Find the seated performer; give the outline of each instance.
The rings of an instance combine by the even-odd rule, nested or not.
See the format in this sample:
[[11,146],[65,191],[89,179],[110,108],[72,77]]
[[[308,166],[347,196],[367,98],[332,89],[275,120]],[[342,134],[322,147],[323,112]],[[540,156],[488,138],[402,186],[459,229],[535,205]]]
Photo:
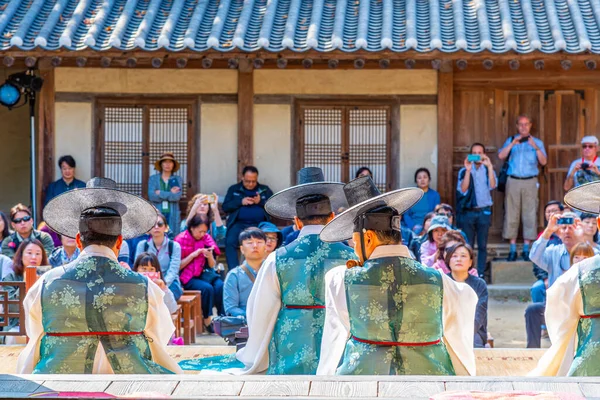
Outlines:
[[324,225],[335,217],[332,211],[346,205],[341,183],[325,182],[322,171],[318,168],[304,168],[298,172],[298,186],[286,189],[272,196],[264,207],[270,215],[284,219],[293,219],[300,230],[298,239],[270,254],[260,269],[247,303],[247,314],[249,337],[246,347],[238,351],[236,357],[215,357],[180,362],[181,367],[186,370],[226,369],[235,366],[243,368],[224,372],[247,374],[258,373],[265,371],[269,374],[315,374],[319,360],[322,331],[325,314],[324,281],[325,273],[333,267],[353,258],[352,249],[342,244],[329,244],[319,241],[319,234]]
[[144,199],[116,189],[116,183],[110,179],[94,178],[88,182],[86,188],[68,192],[52,199],[44,209],[43,216],[48,225],[60,235],[75,238],[82,254],[70,264],[52,269],[37,280],[24,299],[28,344],[19,357],[16,371],[21,374],[37,373],[44,374],[164,374],[182,372],[177,364],[166,352],[166,346],[174,330],[170,314],[163,301],[164,291],[145,277],[120,266],[117,259],[124,238],[136,237],[149,231],[157,219],[157,210]]
[[334,268],[326,276],[326,317],[317,375],[436,375],[475,374],[475,360],[473,347],[474,318],[478,297],[468,285],[455,282],[449,277],[410,258],[408,250],[401,242],[400,227],[401,214],[418,202],[423,192],[417,188],[395,190],[381,195],[371,180],[367,179],[362,181],[354,180],[344,186],[347,199],[352,207],[340,214],[323,229],[320,236],[324,242],[335,242],[352,238],[361,264],[356,262]]
[[[552,345],[542,357],[537,366],[529,375],[540,376],[600,376],[600,284],[600,255],[596,255],[575,264],[555,280],[547,292],[545,320],[550,340]],[[586,213],[597,213],[600,209],[600,181],[582,185],[569,191],[565,196],[565,204]],[[597,222],[600,228],[600,218]]]

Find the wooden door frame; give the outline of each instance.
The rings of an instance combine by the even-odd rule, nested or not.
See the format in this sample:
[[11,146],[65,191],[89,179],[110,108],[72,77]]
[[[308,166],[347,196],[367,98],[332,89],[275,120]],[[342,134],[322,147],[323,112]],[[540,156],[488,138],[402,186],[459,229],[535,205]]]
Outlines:
[[[187,96],[172,98],[137,96],[113,97],[98,97],[94,99],[93,108],[96,121],[94,125],[92,142],[95,146],[95,151],[93,151],[93,176],[102,176],[103,167],[105,155],[103,130],[105,125],[105,120],[104,109],[108,106],[138,106],[148,110],[150,106],[162,106],[166,108],[185,107],[188,109],[188,133],[187,131],[188,149],[187,182],[186,183],[189,196],[197,192],[199,188],[199,173],[200,163],[199,146],[200,140],[198,107],[198,101],[197,97]],[[142,173],[142,179],[148,179],[149,173],[144,165]],[[143,135],[147,135],[146,128],[143,127]],[[145,199],[147,195],[142,189],[142,195]],[[144,120],[144,126],[149,126],[148,121]],[[148,149],[143,149],[146,154]],[[149,114],[144,111],[144,115]]]
[[[292,133],[291,166],[290,176],[292,184],[296,184],[296,173],[304,165],[304,139],[302,123],[302,109],[307,108],[326,108],[343,110],[342,123],[342,151],[350,146],[346,137],[349,137],[349,125],[347,108],[356,107],[386,108],[388,123],[386,138],[386,182],[386,190],[396,189],[399,177],[397,172],[400,161],[400,130],[399,107],[402,102],[402,97],[373,99],[365,98],[348,98],[341,97],[334,99],[294,99],[293,106],[294,129]],[[352,178],[349,173],[349,167],[346,171],[342,170],[342,180],[347,173],[349,182]]]

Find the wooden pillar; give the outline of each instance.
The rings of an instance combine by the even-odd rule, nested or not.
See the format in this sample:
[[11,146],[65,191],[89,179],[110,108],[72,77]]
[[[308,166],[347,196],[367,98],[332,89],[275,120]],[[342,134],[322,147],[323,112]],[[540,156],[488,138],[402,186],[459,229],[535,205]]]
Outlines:
[[44,82],[41,90],[38,94],[37,101],[37,136],[38,140],[37,147],[37,193],[36,195],[38,207],[38,222],[40,222],[42,213],[44,197],[43,194],[46,188],[54,179],[55,167],[54,152],[55,130],[55,89],[54,68],[51,64],[51,58],[39,60],[39,73]]
[[453,187],[453,72],[451,62],[443,62],[438,74],[438,100],[437,104],[438,118],[438,144],[437,177],[438,182],[437,189],[440,195],[442,202],[453,204],[454,196],[455,191]]
[[241,177],[241,173],[243,168],[248,165],[253,165],[253,102],[254,98],[253,79],[253,70],[252,63],[246,59],[239,60],[238,79],[238,176]]

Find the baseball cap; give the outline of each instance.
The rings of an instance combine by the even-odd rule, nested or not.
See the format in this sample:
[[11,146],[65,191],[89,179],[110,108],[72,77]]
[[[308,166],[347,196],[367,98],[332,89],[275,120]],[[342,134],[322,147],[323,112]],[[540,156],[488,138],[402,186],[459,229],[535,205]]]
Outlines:
[[591,136],[586,136],[582,138],[581,143],[581,144],[588,143],[594,144],[598,146],[599,142],[596,136],[589,135]]

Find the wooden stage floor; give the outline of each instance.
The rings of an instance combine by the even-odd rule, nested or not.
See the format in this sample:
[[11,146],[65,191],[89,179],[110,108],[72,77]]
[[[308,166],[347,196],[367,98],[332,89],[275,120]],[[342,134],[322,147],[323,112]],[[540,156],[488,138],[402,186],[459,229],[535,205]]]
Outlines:
[[[377,398],[444,399],[454,398],[469,399],[567,399],[600,398],[600,378],[533,378],[525,376],[537,363],[544,350],[510,349],[476,349],[478,377],[388,376],[341,376],[240,376],[192,374],[163,376],[105,375],[14,375],[16,360],[23,346],[0,346],[0,398],[55,396],[59,394],[65,396],[78,395],[95,398],[185,398],[214,399],[267,398],[301,398],[320,399],[354,398],[373,399]],[[233,347],[221,346],[171,346],[168,352],[178,361],[186,359],[233,352]]]

